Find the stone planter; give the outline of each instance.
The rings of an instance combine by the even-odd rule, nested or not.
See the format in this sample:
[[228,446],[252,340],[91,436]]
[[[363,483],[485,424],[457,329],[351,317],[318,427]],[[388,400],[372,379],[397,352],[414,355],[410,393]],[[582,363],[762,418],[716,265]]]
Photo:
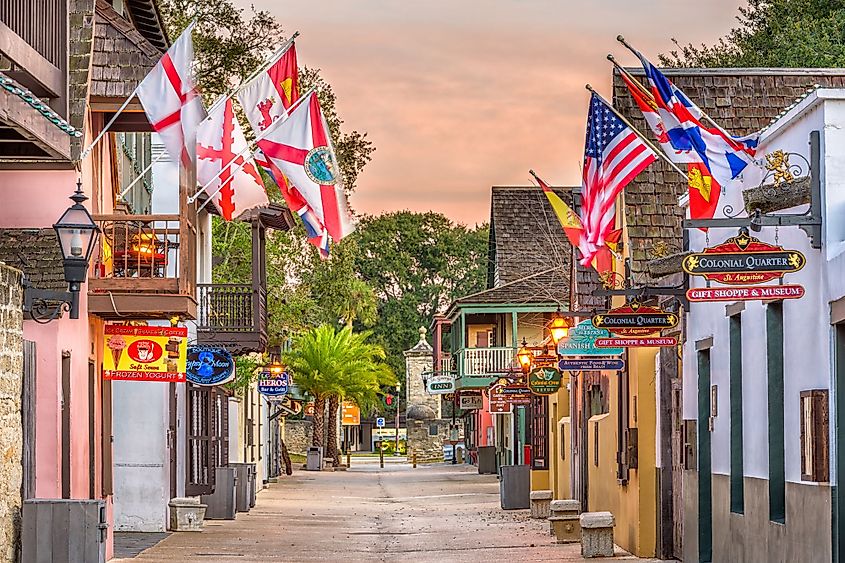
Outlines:
[[613,538],[614,516],[609,512],[594,512],[580,514],[581,536],[581,554],[584,558],[607,557],[612,557],[614,553],[614,543]]
[[538,519],[544,519],[550,517],[550,506],[553,496],[553,491],[549,490],[539,490],[530,492],[530,500],[531,518]]
[[556,539],[557,543],[574,543],[581,540],[580,509],[580,502],[576,500],[555,500],[550,503],[550,509],[551,515],[549,519],[550,525],[550,532]]
[[207,505],[201,504],[199,498],[193,497],[178,497],[170,500],[168,504],[169,514],[169,530],[176,532],[186,531],[189,532],[201,532],[203,528],[203,523]]

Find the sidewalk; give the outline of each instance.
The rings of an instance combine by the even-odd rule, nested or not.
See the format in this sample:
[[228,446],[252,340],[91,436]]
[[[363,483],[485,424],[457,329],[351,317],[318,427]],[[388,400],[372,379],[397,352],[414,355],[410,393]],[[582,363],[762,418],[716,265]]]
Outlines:
[[[197,561],[233,562],[390,561],[436,562],[543,561],[581,561],[579,544],[557,545],[549,535],[547,521],[530,520],[528,510],[503,511],[499,508],[498,483],[495,476],[479,475],[469,466],[437,465],[413,469],[406,463],[392,463],[380,469],[377,460],[353,459],[353,467],[347,472],[297,472],[260,492],[256,506],[247,514],[238,514],[236,521],[207,521],[203,533],[175,533],[133,559],[121,560],[136,562]],[[618,549],[616,560],[638,560]]]

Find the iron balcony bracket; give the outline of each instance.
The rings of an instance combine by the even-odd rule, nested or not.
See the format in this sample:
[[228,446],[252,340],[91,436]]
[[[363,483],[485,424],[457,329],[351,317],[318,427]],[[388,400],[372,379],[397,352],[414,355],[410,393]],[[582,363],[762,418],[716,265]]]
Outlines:
[[820,172],[820,136],[819,131],[811,131],[810,136],[811,169],[810,188],[810,208],[804,214],[784,214],[780,215],[761,213],[760,209],[755,209],[752,215],[748,217],[730,217],[713,219],[683,220],[683,229],[706,228],[737,228],[746,227],[757,233],[764,227],[796,226],[805,231],[810,239],[811,247],[819,250],[822,246],[822,223],[821,200]]

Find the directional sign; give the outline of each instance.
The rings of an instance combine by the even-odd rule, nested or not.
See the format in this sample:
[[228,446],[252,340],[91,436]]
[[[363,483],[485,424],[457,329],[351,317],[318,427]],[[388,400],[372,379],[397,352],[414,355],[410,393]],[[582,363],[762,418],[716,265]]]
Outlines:
[[584,320],[576,326],[570,329],[568,337],[559,341],[558,346],[558,354],[562,356],[615,356],[623,354],[623,348],[607,349],[598,349],[595,344],[598,338],[606,338],[610,336],[610,332],[605,329],[600,329],[595,327],[590,320]]
[[376,418],[376,426],[377,428],[381,428],[385,427],[385,418],[381,417],[377,417],[379,418]]
[[613,338],[599,339],[596,346],[603,347],[668,347],[677,345],[677,339],[673,337],[657,337],[653,338]]
[[586,359],[563,359],[559,361],[559,369],[563,371],[590,371],[613,370],[623,370],[625,367],[625,361],[621,359],[588,358]]
[[803,297],[805,293],[804,287],[800,285],[775,285],[769,286],[722,287],[716,288],[692,288],[686,291],[687,299],[692,302],[748,301],[755,300],[796,299]]
[[784,274],[797,272],[803,268],[807,260],[801,252],[794,250],[786,250],[782,247],[763,242],[749,235],[747,231],[741,230],[738,236],[730,238],[722,244],[685,256],[682,265],[687,274],[702,276],[706,279],[730,285],[745,285],[765,282],[783,278]]
[[676,327],[680,319],[677,314],[665,311],[659,308],[643,305],[635,300],[620,307],[611,310],[607,312],[594,315],[591,320],[595,327],[609,330],[615,334],[622,336],[644,336],[659,333],[661,330]]
[[515,405],[527,405],[531,403],[531,389],[524,385],[518,384],[516,385],[499,385],[492,387],[490,393],[491,401],[495,400]]

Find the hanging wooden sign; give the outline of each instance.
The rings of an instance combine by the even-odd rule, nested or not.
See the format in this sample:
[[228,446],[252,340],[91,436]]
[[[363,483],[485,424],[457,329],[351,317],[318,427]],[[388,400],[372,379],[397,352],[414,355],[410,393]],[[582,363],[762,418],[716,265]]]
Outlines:
[[658,337],[654,338],[612,338],[600,339],[596,342],[598,347],[623,347],[627,348],[634,347],[668,347],[677,345],[677,339],[674,337]]
[[536,367],[529,374],[528,381],[528,385],[532,393],[539,395],[550,395],[556,392],[560,389],[562,381],[560,371],[555,367]]
[[750,236],[744,229],[739,234],[716,246],[704,249],[702,252],[690,254],[684,258],[682,265],[685,272],[691,275],[701,276],[708,280],[730,285],[741,285],[756,284],[783,278],[784,274],[797,272],[803,268],[806,263],[806,258],[801,252],[794,250],[787,250],[780,246],[770,244]]
[[584,358],[582,359],[563,359],[559,361],[559,369],[563,371],[591,371],[614,370],[623,370],[625,367],[625,360],[613,358],[612,359],[596,358]]
[[497,384],[490,388],[490,402],[504,402],[513,405],[527,405],[531,403],[531,389],[523,384],[511,384],[505,385]]
[[748,301],[755,300],[797,299],[803,297],[805,293],[804,287],[800,285],[774,285],[768,286],[725,287],[709,288],[692,288],[686,291],[687,299],[692,302]]
[[[592,324],[597,328],[606,329],[619,336],[644,336],[658,333],[662,330],[675,327],[679,322],[679,316],[674,313],[665,311],[659,308],[643,305],[635,301],[633,301],[604,313],[597,314],[592,317]],[[608,339],[598,339],[597,342],[603,340]]]
[[489,412],[492,414],[506,414],[512,412],[512,403],[507,401],[501,391],[506,386],[500,382],[492,386],[489,390]]

